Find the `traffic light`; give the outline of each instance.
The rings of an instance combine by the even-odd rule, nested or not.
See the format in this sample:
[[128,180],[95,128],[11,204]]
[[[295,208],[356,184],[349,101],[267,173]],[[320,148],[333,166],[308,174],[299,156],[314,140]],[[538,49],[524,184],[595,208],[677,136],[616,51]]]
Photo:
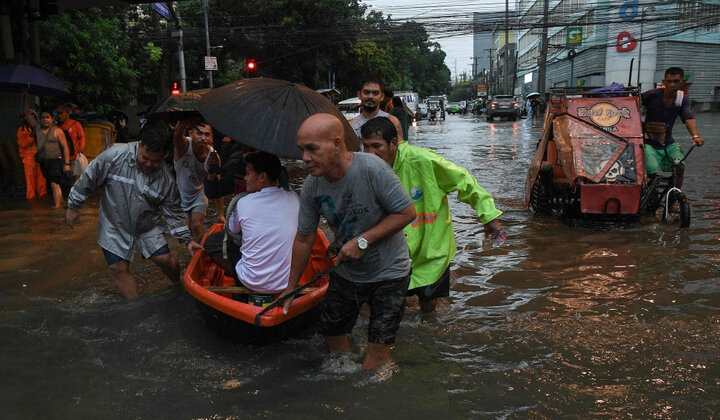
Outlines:
[[257,66],[255,60],[253,59],[247,59],[246,62],[247,77],[255,77],[255,74]]
[[172,95],[179,95],[181,92],[181,90],[177,81],[174,81],[171,88],[170,93]]

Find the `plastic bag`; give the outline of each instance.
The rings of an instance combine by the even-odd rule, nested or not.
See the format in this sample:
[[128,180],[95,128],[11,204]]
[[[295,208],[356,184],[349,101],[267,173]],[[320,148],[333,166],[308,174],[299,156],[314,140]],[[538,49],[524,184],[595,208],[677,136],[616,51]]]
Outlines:
[[87,168],[89,163],[87,158],[81,151],[77,156],[75,160],[72,161],[71,167],[73,176],[80,176]]

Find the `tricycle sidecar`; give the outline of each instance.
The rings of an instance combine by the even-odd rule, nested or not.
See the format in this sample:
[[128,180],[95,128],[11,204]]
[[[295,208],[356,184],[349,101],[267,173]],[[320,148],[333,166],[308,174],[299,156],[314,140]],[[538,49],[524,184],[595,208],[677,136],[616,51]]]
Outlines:
[[652,185],[646,182],[643,147],[643,135],[638,91],[635,87],[609,91],[603,89],[557,88],[552,90],[543,125],[543,133],[528,172],[525,189],[526,204],[536,213],[552,214],[560,217],[591,222],[618,222],[637,221],[643,212],[656,210],[648,207],[647,202],[658,206],[661,201],[643,199],[648,194],[656,195],[657,182]]

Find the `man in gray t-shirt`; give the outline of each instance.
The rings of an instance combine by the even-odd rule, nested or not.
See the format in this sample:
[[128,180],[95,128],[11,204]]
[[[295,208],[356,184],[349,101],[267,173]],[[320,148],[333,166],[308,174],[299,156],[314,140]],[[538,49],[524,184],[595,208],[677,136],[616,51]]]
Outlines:
[[[310,174],[302,188],[298,230],[293,247],[293,254],[288,288],[283,295],[295,289],[310,256],[320,216],[325,217],[336,236],[331,249],[337,256],[338,269],[333,273],[323,306],[319,328],[331,350],[347,351],[351,349],[347,334],[351,331],[363,303],[368,303],[371,309],[368,331],[368,349],[362,369],[371,370],[390,362],[389,351],[403,315],[405,290],[408,286],[410,269],[409,251],[402,229],[415,218],[415,209],[409,196],[392,169],[381,159],[366,154],[349,152],[345,146],[342,123],[330,114],[316,114],[307,119],[298,130],[297,143],[303,154],[303,160]],[[286,312],[290,304],[289,299],[285,304]]]

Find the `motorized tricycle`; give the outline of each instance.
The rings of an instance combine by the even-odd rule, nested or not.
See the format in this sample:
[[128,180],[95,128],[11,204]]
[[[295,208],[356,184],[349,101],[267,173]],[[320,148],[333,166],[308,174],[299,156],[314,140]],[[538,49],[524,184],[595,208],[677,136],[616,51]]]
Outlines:
[[616,89],[609,92],[601,88],[553,88],[543,124],[542,136],[528,171],[525,189],[526,203],[534,213],[554,215],[575,222],[606,225],[639,221],[642,216],[662,210],[662,221],[685,227],[690,225],[690,207],[687,199],[680,189],[675,186],[672,174],[660,175],[650,178],[646,177],[643,146],[643,131],[640,110],[639,90],[633,87]]

